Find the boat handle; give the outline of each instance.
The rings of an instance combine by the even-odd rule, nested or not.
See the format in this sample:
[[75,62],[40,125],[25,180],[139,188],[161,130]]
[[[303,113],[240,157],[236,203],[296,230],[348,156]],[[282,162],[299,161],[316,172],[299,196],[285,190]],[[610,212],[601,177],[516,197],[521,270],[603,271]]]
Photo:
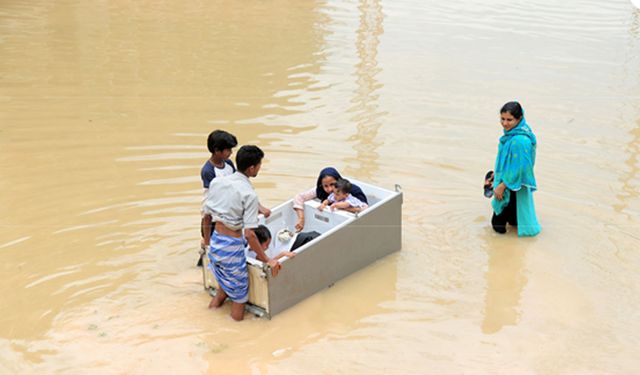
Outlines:
[[395,184],[395,191],[397,192],[401,192],[402,190],[402,189],[401,185],[397,184]]

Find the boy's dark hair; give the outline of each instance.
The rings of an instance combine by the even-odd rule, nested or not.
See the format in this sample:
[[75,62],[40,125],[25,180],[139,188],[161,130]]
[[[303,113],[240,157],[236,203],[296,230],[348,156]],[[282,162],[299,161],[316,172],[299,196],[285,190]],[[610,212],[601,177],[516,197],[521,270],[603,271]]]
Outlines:
[[264,243],[268,240],[272,238],[271,234],[268,228],[264,225],[259,225],[258,227],[254,229],[254,232],[260,244]]
[[334,187],[334,191],[337,191],[346,194],[350,194],[352,188],[352,184],[346,179],[341,179],[337,180]]
[[519,119],[522,118],[523,114],[523,110],[520,104],[516,101],[512,101],[505,104],[504,104],[500,111],[500,113],[510,113],[515,119]]
[[236,161],[237,169],[242,172],[246,171],[249,167],[257,165],[261,162],[264,156],[264,152],[257,146],[253,145],[243,145],[238,151],[236,155]]
[[215,130],[208,135],[207,145],[208,149],[212,154],[216,151],[221,151],[227,149],[231,149],[237,146],[238,142],[235,136],[223,130]]

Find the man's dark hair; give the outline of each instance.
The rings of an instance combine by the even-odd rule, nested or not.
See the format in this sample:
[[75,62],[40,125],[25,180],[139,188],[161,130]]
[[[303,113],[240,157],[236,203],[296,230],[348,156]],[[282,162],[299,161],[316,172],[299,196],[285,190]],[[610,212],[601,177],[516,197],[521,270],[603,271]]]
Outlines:
[[264,156],[264,152],[257,146],[253,145],[243,145],[238,151],[236,155],[236,161],[237,169],[242,172],[246,171],[249,167],[254,166],[260,164]]
[[523,110],[520,104],[516,101],[511,101],[513,102],[508,102],[504,104],[500,111],[501,115],[503,113],[510,113],[517,120],[523,117]]
[[231,149],[237,146],[238,142],[235,136],[223,130],[215,130],[208,135],[207,145],[208,149],[212,154],[216,151],[221,151],[227,149]]
[[334,189],[345,194],[350,194],[352,188],[352,184],[346,179],[338,179],[335,184]]
[[264,243],[268,240],[272,238],[271,234],[268,228],[264,225],[259,225],[258,227],[254,229],[254,232],[260,244]]

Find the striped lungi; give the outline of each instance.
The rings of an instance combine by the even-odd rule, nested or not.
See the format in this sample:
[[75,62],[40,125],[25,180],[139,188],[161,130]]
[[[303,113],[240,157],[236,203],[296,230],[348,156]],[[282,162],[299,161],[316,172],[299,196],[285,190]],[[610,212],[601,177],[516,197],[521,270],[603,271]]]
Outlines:
[[233,302],[244,303],[248,301],[248,295],[249,281],[245,253],[245,246],[243,237],[238,238],[220,234],[214,230],[207,255],[209,259],[209,269],[214,275],[220,287]]

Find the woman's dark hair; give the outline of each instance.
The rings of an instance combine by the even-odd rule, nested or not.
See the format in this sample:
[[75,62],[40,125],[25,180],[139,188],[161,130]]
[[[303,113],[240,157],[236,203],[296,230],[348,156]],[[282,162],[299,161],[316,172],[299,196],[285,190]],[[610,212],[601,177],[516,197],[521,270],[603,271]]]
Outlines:
[[264,243],[268,240],[272,238],[271,234],[268,228],[264,225],[259,225],[258,227],[254,229],[254,232],[260,244]]
[[510,101],[512,102],[508,102],[501,107],[500,113],[509,113],[516,119],[518,119],[522,118],[523,114],[523,110],[520,104],[516,101]]
[[209,134],[207,142],[208,149],[212,154],[216,151],[221,151],[227,149],[231,149],[237,146],[238,142],[235,136],[225,131],[221,130],[215,130]]
[[328,195],[324,190],[322,186],[322,181],[325,177],[329,176],[333,177],[336,181],[342,178],[338,171],[332,167],[328,167],[321,170],[321,171],[318,177],[316,185],[316,195],[318,199],[323,200],[327,199]]
[[257,165],[261,162],[264,156],[264,152],[257,146],[253,145],[243,145],[238,151],[236,155],[236,161],[237,169],[242,172],[246,171],[249,167]]
[[336,183],[334,189],[334,191],[338,191],[345,194],[349,194],[351,193],[352,185],[347,179],[339,179]]
[[[322,169],[318,177],[316,185],[316,195],[319,200],[323,201],[328,198],[328,194],[324,190],[322,187],[322,179],[328,176],[332,176],[337,181],[343,178],[336,169],[332,167]],[[351,183],[352,187],[350,193],[355,197],[364,202],[368,204],[368,201],[366,196],[359,186]]]

